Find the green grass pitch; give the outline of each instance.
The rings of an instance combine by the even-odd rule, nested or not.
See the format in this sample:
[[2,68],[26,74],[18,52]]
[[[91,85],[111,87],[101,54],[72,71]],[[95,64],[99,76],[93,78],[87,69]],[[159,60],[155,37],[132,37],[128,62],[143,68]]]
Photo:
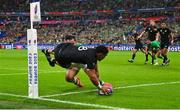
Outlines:
[[[137,53],[136,59],[134,63],[127,62],[128,59],[131,58],[131,51],[115,51],[110,52],[106,59],[99,63],[100,76],[103,81],[107,82],[112,83],[114,90],[112,96],[100,96],[93,90],[97,89],[92,84],[85,73],[82,70],[78,75],[82,81],[85,86],[84,88],[79,88],[70,83],[67,83],[64,78],[66,70],[60,67],[50,67],[47,62],[43,54],[39,51],[39,91],[40,99],[31,99],[27,98],[28,89],[27,78],[27,50],[0,50],[0,109],[6,108],[7,109],[15,108],[18,109],[31,109],[35,108],[38,109],[42,108],[51,109],[60,109],[89,108],[101,108],[99,109],[108,108],[146,109],[180,109],[180,53],[174,52],[170,52],[168,56],[169,56],[171,60],[170,65],[166,67],[158,66],[154,66],[150,64],[144,65],[144,61],[145,57],[141,52]],[[163,63],[160,59],[158,63]]]

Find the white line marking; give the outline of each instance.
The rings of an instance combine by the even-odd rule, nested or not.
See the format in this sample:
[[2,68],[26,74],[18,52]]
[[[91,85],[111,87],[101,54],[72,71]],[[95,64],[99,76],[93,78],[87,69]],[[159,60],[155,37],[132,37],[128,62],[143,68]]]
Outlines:
[[[127,110],[125,108],[121,108],[117,107],[109,106],[97,104],[84,103],[71,101],[67,101],[55,99],[51,99],[43,98],[39,97],[41,98],[36,98],[33,100],[39,100],[52,102],[61,103],[68,104],[77,105],[91,107],[103,108],[110,109],[118,109]],[[9,96],[17,97],[24,98],[29,98],[26,96],[13,94],[5,93],[0,93],[0,95]]]
[[[51,73],[58,72],[56,73],[63,72],[67,72],[64,70],[60,70],[62,71],[56,70],[58,71],[45,70],[38,70],[39,72],[44,73]],[[28,69],[18,68],[20,69],[12,68],[0,68],[0,70],[4,70],[2,69],[9,70],[17,70],[24,71],[28,71]]]
[[67,101],[60,100],[54,99],[40,98],[37,99],[41,100],[48,101],[60,103],[68,104],[79,105],[84,106],[95,107],[100,108],[113,109],[118,109],[127,110],[125,108],[121,108],[117,107],[109,106],[97,104],[83,103],[79,102]]
[[[70,104],[77,105],[96,107],[101,108],[116,109],[124,109],[126,108],[121,108],[109,106],[96,104],[83,103],[70,101],[66,101],[54,99],[41,98],[44,97],[51,97],[54,95],[49,95],[47,96],[42,96],[39,98],[37,98],[37,100],[41,100],[54,102],[61,103]],[[119,89],[134,88],[141,87],[156,86],[164,85],[179,84],[180,82],[180,81],[176,81],[178,82],[165,82],[159,83],[145,84],[133,85],[121,87],[117,87],[113,89]],[[89,92],[97,91],[95,90],[88,90],[88,91],[72,92],[61,94],[56,94],[53,96],[66,95],[75,94]],[[0,95],[12,96],[16,97],[29,98],[26,96],[13,94],[5,93],[0,93]]]
[[27,96],[19,95],[7,93],[1,93],[0,91],[0,95],[9,96],[18,97],[25,98],[29,98]]
[[[179,84],[180,82],[180,81],[176,81],[178,82],[166,82],[158,83],[144,84],[132,85],[121,87],[116,87],[113,89],[117,90],[119,89],[134,88],[141,87],[156,86],[164,85]],[[94,92],[98,90],[96,89],[91,90],[81,91],[71,92],[59,94],[48,95],[42,96],[40,97],[45,97],[45,98],[49,97],[62,96],[75,94],[84,93]]]
[[[11,74],[8,73],[6,74],[0,74],[0,76],[4,76],[17,75],[27,75],[27,73],[9,73]],[[49,73],[47,72],[38,72],[41,73]],[[54,73],[53,72],[53,74],[54,74]]]
[[[4,76],[17,75],[27,75],[29,73],[10,73],[4,74],[0,73],[0,76]],[[52,72],[47,72],[49,71],[43,72],[39,71],[39,73],[51,73],[55,74]],[[66,71],[57,71],[60,73],[64,72]]]
[[96,89],[91,90],[81,91],[71,92],[59,94],[55,94],[42,96],[41,97],[45,98],[58,96],[62,96],[75,94],[84,93],[94,92],[98,90]]
[[8,73],[6,74],[0,74],[0,76],[4,76],[15,75],[25,75],[26,74],[27,76],[27,73],[9,73],[11,74]]
[[145,84],[133,85],[121,87],[117,87],[114,89],[121,89],[132,88],[141,87],[154,86],[166,85],[179,84],[180,84],[180,81],[175,81],[177,82],[165,82],[157,83]]
[[24,71],[28,69],[24,69],[18,68],[20,69],[14,68],[0,68],[1,70],[5,69],[3,70],[23,70]]

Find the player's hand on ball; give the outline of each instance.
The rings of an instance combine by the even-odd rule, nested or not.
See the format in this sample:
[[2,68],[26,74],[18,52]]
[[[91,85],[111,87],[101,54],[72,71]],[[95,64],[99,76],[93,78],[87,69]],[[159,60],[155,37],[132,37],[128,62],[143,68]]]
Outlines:
[[108,95],[109,93],[109,87],[105,86],[101,86],[103,87],[101,89],[104,94]]
[[113,91],[112,85],[109,83],[107,83],[105,82],[102,87],[98,90],[98,94],[101,95],[111,95]]

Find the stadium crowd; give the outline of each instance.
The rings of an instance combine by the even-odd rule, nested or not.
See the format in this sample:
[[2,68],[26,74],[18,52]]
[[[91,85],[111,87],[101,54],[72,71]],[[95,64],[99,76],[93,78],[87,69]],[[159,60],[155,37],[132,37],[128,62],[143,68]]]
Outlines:
[[[64,36],[68,34],[74,35],[78,36],[77,39],[79,43],[86,44],[92,44],[103,43],[114,44],[133,43],[132,39],[131,34],[132,29],[137,29],[141,31],[143,27],[147,26],[147,22],[143,20],[133,20],[133,18],[153,17],[164,16],[178,16],[180,15],[178,11],[162,11],[155,12],[133,13],[109,14],[103,14],[85,15],[81,16],[77,15],[71,15],[53,16],[49,15],[43,16],[42,20],[77,20],[81,22],[65,24],[61,23],[53,24],[40,24],[36,23],[34,27],[38,30],[38,43],[42,44],[46,43],[47,44],[54,44],[62,42]],[[55,0],[41,1],[41,9],[43,12],[60,11],[65,11],[98,10],[130,9],[135,8],[152,8],[178,6],[178,0],[161,0],[157,2],[156,0],[145,0],[147,1],[141,0],[110,0],[59,0],[61,1]],[[30,25],[29,22],[29,16],[15,16],[1,16],[0,19],[3,23],[0,22],[0,31],[6,31],[6,37],[0,38],[0,43],[17,43],[26,44],[26,32]],[[29,0],[12,0],[12,2],[4,1],[0,1],[1,4],[4,4],[0,8],[1,12],[24,12],[24,11],[28,12],[29,8]],[[179,39],[180,33],[179,19],[166,19],[162,20],[167,22],[175,35],[176,39],[176,43],[180,43]],[[102,23],[92,22],[85,22],[89,20],[108,20]],[[52,5],[49,7],[50,3]]]
[[[158,3],[157,0],[40,0],[41,2],[41,7],[43,11],[48,11],[46,12],[55,11],[71,11],[90,10],[100,10],[117,9],[125,9],[144,8],[153,8],[166,7],[179,6],[179,0],[158,0]],[[2,0],[0,2],[2,5],[0,8],[1,11],[5,11],[10,12],[15,11],[13,12],[20,11],[28,11],[29,9],[29,2],[32,1],[38,1],[36,0],[11,0],[11,2],[10,2],[7,0],[6,1]]]
[[[38,42],[41,44],[54,44],[62,42],[63,37],[69,34],[72,35],[78,36],[77,39],[79,43],[86,44],[96,44],[100,43],[117,44],[129,43],[133,43],[133,41],[130,33],[132,29],[134,29],[138,27],[142,27],[142,29],[144,25],[143,25],[137,21],[136,22],[132,21],[127,21],[116,23],[119,21],[115,21],[117,22],[103,24],[91,23],[84,25],[74,24],[62,25],[64,24],[46,25],[35,25],[35,29],[36,27],[38,31]],[[13,24],[9,24],[5,26],[4,25],[4,30],[6,30],[7,37],[1,38],[1,43],[19,43],[24,44],[27,42],[26,39],[26,33],[28,26],[21,23],[17,23]],[[174,30],[174,32],[175,36],[178,41],[178,42],[175,43],[180,43],[178,39],[179,39],[180,31],[179,32],[180,28],[179,25],[175,22],[169,26]]]

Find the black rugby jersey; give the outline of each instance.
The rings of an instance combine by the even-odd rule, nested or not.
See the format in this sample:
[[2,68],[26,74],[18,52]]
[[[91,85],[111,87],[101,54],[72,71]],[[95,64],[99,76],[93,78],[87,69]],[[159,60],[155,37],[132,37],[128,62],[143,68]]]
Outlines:
[[135,33],[131,36],[133,36],[136,44],[142,44],[140,37],[138,40],[138,35],[139,34]]
[[158,31],[160,34],[161,43],[162,42],[169,42],[169,35],[171,34],[171,30],[168,28],[159,28]]
[[82,46],[78,47],[73,45],[74,44],[68,43],[61,43],[63,44],[59,44],[55,49],[56,50],[55,54],[56,60],[59,60],[59,62],[63,62],[68,64],[71,63],[78,63],[87,65],[87,68],[90,69],[94,69],[96,64],[97,64],[96,49],[89,48]]
[[156,40],[156,35],[158,31],[157,32],[157,27],[155,26],[148,26],[145,30],[145,32],[148,32],[148,40],[152,41]]

